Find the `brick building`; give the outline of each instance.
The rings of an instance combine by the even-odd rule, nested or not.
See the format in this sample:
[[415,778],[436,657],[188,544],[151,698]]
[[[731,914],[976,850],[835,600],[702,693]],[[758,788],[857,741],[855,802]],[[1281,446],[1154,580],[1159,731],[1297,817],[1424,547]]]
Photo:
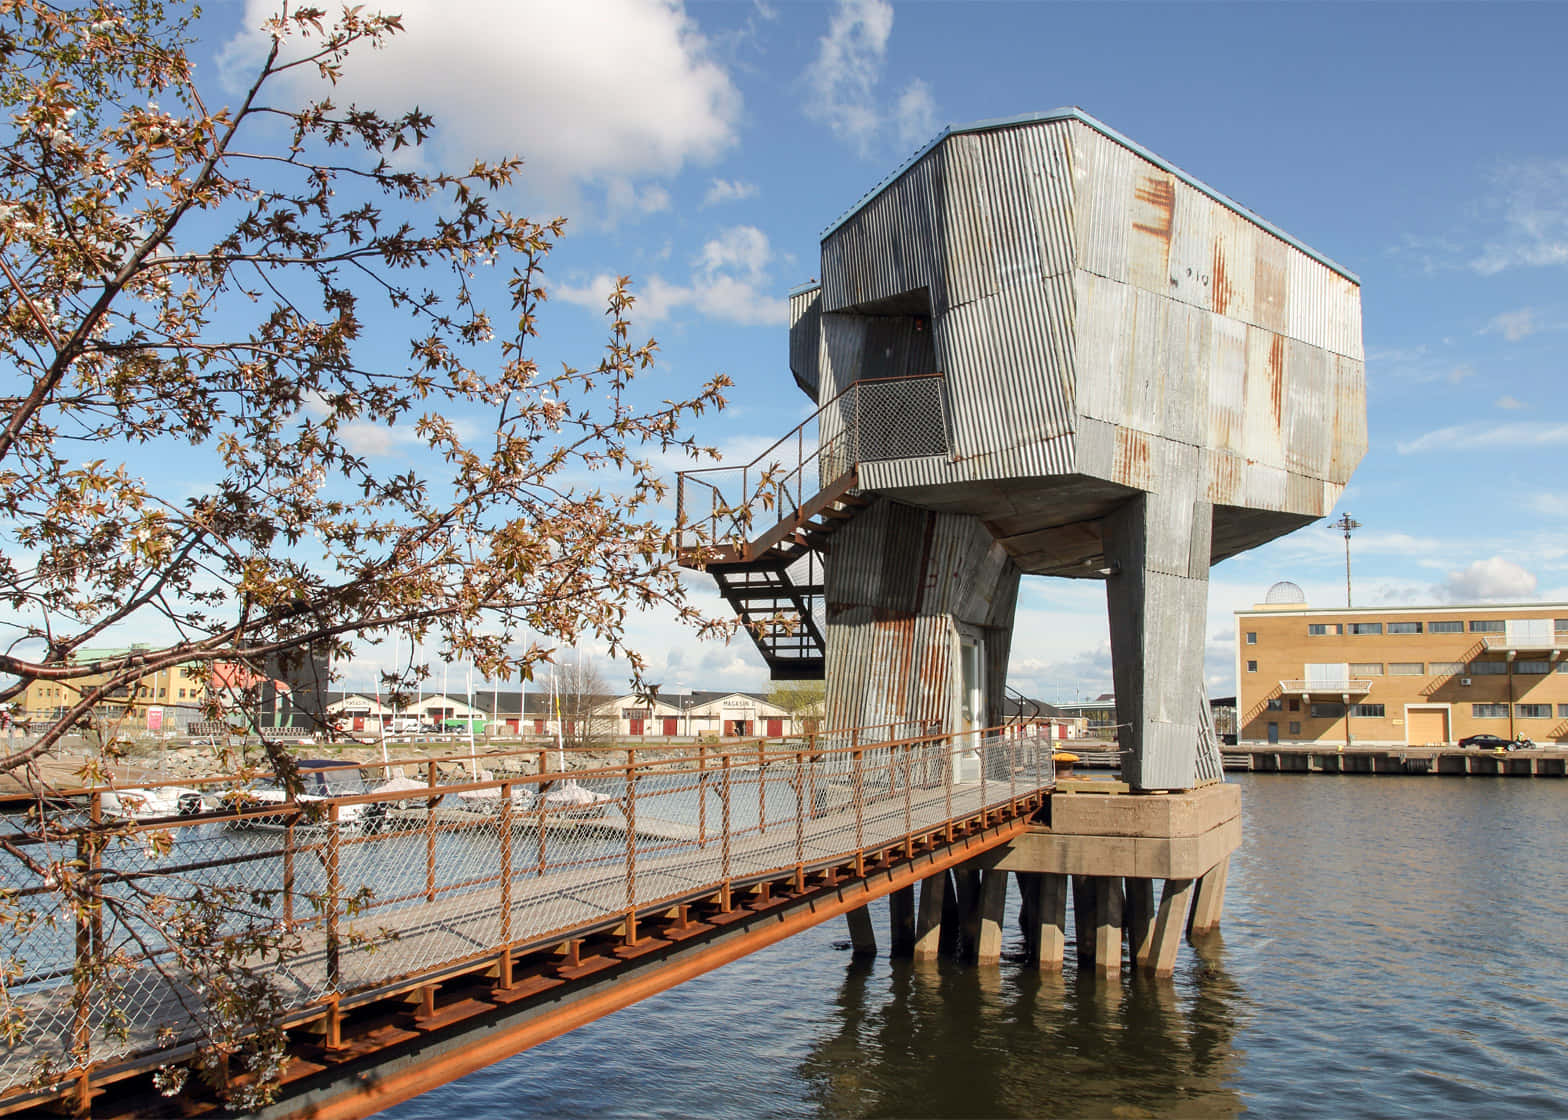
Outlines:
[[1275,585],[1268,602],[1236,613],[1239,738],[1243,741],[1315,744],[1416,745],[1451,743],[1470,735],[1488,731],[1506,738],[1525,737],[1542,744],[1568,741],[1568,603],[1495,604],[1311,609],[1302,598],[1281,591],[1295,585]]

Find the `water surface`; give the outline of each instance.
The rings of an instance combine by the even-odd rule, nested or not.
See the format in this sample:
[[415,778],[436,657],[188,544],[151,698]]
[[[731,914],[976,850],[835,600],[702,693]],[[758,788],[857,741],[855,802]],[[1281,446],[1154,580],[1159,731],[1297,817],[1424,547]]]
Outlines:
[[851,959],[839,919],[388,1111],[403,1120],[442,1120],[461,1114],[554,1117],[983,1117],[1444,1116],[1536,1117],[1568,1114],[1568,977],[1561,960],[1568,929],[1568,881],[1563,864],[1568,782],[1482,778],[1242,775],[1245,840],[1232,865],[1223,930],[1196,947],[1184,946],[1172,982],[1080,975],[1070,962],[1062,975],[1041,975],[1024,965],[1011,892],[1006,956],[1000,968]]

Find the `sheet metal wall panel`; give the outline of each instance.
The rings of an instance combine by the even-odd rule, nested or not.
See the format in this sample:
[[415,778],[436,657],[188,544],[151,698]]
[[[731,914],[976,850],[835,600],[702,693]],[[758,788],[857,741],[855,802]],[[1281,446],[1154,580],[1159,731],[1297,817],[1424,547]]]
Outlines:
[[1289,246],[1267,234],[1254,233],[1254,269],[1252,323],[1277,334],[1287,334],[1289,327],[1288,278],[1288,262]]
[[1334,419],[1334,370],[1331,356],[1317,347],[1292,339],[1286,346],[1286,381],[1288,385],[1284,423],[1286,432],[1286,467],[1293,473],[1320,480],[1328,477]]
[[1300,253],[1289,253],[1288,258],[1287,298],[1288,312],[1288,333],[1291,338],[1321,349],[1327,349],[1329,302],[1328,269]]
[[1247,352],[1247,327],[1245,323],[1217,314],[1209,315],[1209,336],[1210,351],[1207,361],[1207,418],[1206,445],[1217,450],[1240,454],[1243,450],[1245,423]]
[[821,313],[821,290],[819,286],[808,290],[792,293],[789,299],[789,360],[791,372],[798,385],[814,400],[819,400],[820,385]]
[[1096,275],[1119,281],[1128,279],[1128,240],[1130,232],[1130,214],[1136,158],[1131,152],[1077,121],[1069,126],[1072,138],[1074,195],[1077,202],[1075,227],[1078,267]]
[[1046,277],[1066,276],[1074,269],[1076,258],[1076,233],[1075,229],[1076,195],[1072,148],[1072,130],[1065,122],[1051,122],[1023,134],[1026,165],[1030,170],[1025,181],[1026,193],[1040,241],[1041,276]]
[[935,189],[946,156],[939,150],[930,153],[895,184],[832,233],[822,245],[824,310],[834,311],[877,301],[923,287],[930,288],[933,305],[946,305],[946,277],[937,264],[943,232],[938,228]]
[[1210,294],[1210,307],[1218,315],[1244,323],[1253,323],[1253,295],[1255,279],[1255,242],[1260,233],[1255,226],[1228,208],[1218,207],[1211,216],[1212,252]]
[[1211,314],[1205,309],[1167,300],[1166,330],[1162,357],[1163,383],[1162,415],[1159,430],[1166,437],[1196,446],[1203,442],[1207,435]]
[[1212,199],[1184,183],[1177,182],[1175,190],[1175,208],[1165,292],[1177,301],[1208,310],[1213,304],[1214,218],[1222,210]]
[[1176,198],[1176,181],[1173,176],[1140,160],[1135,160],[1132,169],[1133,179],[1129,218],[1127,281],[1136,287],[1163,295],[1168,294],[1171,271],[1171,245],[1174,229]]
[[1256,327],[1248,327],[1247,338],[1244,436],[1241,452],[1248,459],[1264,466],[1283,469],[1285,463],[1282,424],[1284,409],[1285,342],[1284,337]]
[[997,286],[994,243],[981,138],[976,135],[956,136],[944,146],[945,162],[939,212],[947,236],[943,245],[943,260],[948,281],[948,309],[954,309],[994,292]]
[[1130,343],[1132,320],[1132,290],[1124,283],[1081,269],[1074,277],[1077,309],[1077,324],[1074,332],[1076,375],[1074,379],[1076,404],[1079,415],[1111,423],[1119,420],[1120,388],[1130,361]]
[[1342,485],[1347,483],[1355,466],[1365,454],[1368,444],[1365,401],[1365,372],[1363,362],[1353,358],[1335,355],[1332,359],[1337,371],[1336,382],[1333,451],[1328,473],[1329,480]]

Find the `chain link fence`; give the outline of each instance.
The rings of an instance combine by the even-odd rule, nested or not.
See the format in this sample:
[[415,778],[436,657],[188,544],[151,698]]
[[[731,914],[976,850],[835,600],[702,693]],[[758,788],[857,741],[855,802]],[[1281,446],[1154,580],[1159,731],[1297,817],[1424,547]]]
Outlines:
[[365,764],[366,793],[264,802],[253,787],[210,786],[201,792],[208,809],[193,816],[136,819],[105,813],[103,791],[52,803],[41,817],[11,818],[0,858],[0,1010],[9,1044],[0,1054],[0,1091],[52,1082],[135,1057],[245,1032],[259,1015],[297,1018],[329,1000],[361,997],[507,949],[539,947],[735,884],[840,863],[1052,786],[1051,743],[978,732],[954,737],[896,726],[693,749],[682,755],[569,773],[539,774],[537,751],[486,759],[459,769],[430,762],[393,768]]

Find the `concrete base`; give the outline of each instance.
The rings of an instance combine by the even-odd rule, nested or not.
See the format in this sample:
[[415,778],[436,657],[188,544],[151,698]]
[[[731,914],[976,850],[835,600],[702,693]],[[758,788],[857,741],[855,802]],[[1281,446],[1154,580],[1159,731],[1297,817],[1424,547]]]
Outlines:
[[[1240,795],[1237,786],[1220,784],[1176,794],[1052,794],[1049,826],[1037,826],[1005,848],[996,850],[979,859],[988,880],[999,872],[1015,871],[1025,894],[1026,937],[1043,970],[1060,968],[1066,944],[1065,905],[1069,879],[1073,895],[1074,926],[1080,963],[1104,974],[1121,972],[1124,932],[1133,966],[1164,977],[1172,974],[1182,933],[1197,937],[1218,927],[1222,914],[1230,854],[1241,844]],[[1156,881],[1162,881],[1156,906]]]

